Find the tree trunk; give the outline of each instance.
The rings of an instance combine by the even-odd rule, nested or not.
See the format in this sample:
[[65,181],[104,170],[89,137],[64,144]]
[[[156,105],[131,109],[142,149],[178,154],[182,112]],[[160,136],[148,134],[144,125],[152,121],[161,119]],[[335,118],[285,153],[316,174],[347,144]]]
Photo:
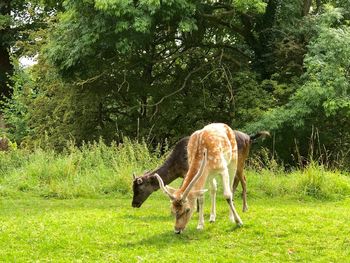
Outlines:
[[302,16],[305,16],[309,14],[312,3],[312,0],[304,0],[303,5]]
[[[13,71],[13,67],[10,61],[10,55],[9,51],[10,47],[9,40],[8,38],[13,37],[9,35],[9,28],[4,28],[6,29],[0,30],[0,99],[1,101],[3,96],[8,97],[10,96],[11,92],[10,88],[7,85],[9,78],[8,80],[8,75],[11,75]],[[3,0],[0,4],[0,15],[10,15],[11,7],[10,2],[12,1],[8,0]]]
[[[13,69],[11,64],[10,61],[9,51],[3,46],[0,46],[0,79],[1,95],[7,97],[11,96],[10,95],[10,90],[8,86],[7,87],[8,79],[8,75],[10,75],[12,73]],[[3,32],[0,32],[0,36],[2,33]]]
[[0,136],[2,136],[2,134],[5,130],[5,128],[6,128],[4,119],[1,113],[0,114]]
[[272,72],[270,68],[271,61],[265,56],[273,52],[270,43],[273,39],[273,35],[271,34],[271,30],[275,24],[278,14],[278,12],[281,0],[269,0],[267,4],[265,13],[262,18],[261,22],[256,26],[256,30],[258,34],[256,48],[255,46],[254,50],[256,57],[254,65],[256,69],[260,74],[263,79],[267,79],[271,77]]
[[321,0],[316,0],[316,11],[315,11],[317,15],[319,12],[320,12],[322,3]]

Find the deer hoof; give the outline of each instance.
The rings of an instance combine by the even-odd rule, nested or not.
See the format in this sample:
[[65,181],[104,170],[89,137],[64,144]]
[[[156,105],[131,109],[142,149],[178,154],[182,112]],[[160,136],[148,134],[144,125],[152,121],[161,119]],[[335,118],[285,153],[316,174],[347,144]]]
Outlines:
[[236,222],[238,228],[239,227],[243,227],[243,222],[241,220],[240,222]]
[[204,226],[201,224],[197,226],[197,230],[203,230]]
[[216,216],[212,215],[211,214],[209,221],[210,223],[214,223],[216,219]]

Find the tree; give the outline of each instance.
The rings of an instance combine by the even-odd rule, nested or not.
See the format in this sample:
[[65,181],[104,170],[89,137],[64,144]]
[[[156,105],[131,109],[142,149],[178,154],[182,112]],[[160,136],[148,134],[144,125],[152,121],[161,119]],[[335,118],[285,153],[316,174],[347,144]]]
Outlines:
[[[74,1],[68,0],[46,21],[44,29],[28,31],[25,39],[35,40],[31,46],[32,54],[38,53],[38,64],[22,73],[17,70],[12,79],[17,93],[8,105],[7,119],[13,127],[25,127],[16,139],[28,138],[32,141],[48,141],[56,147],[63,148],[67,139],[73,139],[77,144],[103,137],[107,142],[113,140],[122,141],[124,136],[143,138],[156,143],[169,139],[173,142],[210,122],[226,122],[234,128],[252,131],[267,129],[276,131],[276,151],[286,160],[290,161],[290,154],[295,148],[295,140],[306,146],[313,129],[335,131],[322,133],[322,141],[328,145],[345,143],[336,138],[345,138],[349,133],[344,129],[337,127],[337,122],[345,122],[347,117],[347,54],[347,37],[348,1],[282,1],[278,0],[224,1],[155,1],[103,0]],[[333,53],[339,49],[340,56],[332,60]],[[329,6],[345,7],[342,12]],[[303,145],[302,154],[307,154],[307,147]],[[20,129],[11,128],[13,133]],[[339,96],[341,89],[345,95]]]
[[[92,132],[98,134],[103,130],[115,133],[116,125],[123,130],[123,135],[153,137],[158,140],[169,137],[176,139],[189,133],[194,125],[199,127],[210,119],[220,121],[231,122],[235,114],[234,86],[230,83],[233,79],[233,73],[248,69],[252,54],[247,47],[240,31],[235,28],[241,25],[239,18],[247,9],[250,15],[263,13],[265,4],[260,1],[254,1],[248,4],[239,1],[238,5],[188,1],[164,2],[101,1],[87,2],[66,1],[65,10],[59,16],[59,23],[55,25],[44,52],[47,61],[57,68],[64,80],[71,83],[73,88],[77,89],[81,88],[97,95],[100,104],[95,108],[96,116],[96,128]],[[203,106],[208,108],[210,114],[203,110]],[[183,118],[190,111],[191,117]],[[227,27],[231,22],[233,29]]]
[[[37,31],[46,26],[45,19],[61,8],[61,4],[57,1],[48,0],[44,1],[35,0],[31,1],[17,0],[3,0],[0,4],[0,101],[5,98],[9,98],[11,94],[11,90],[9,81],[14,69],[11,60],[11,56],[17,57],[17,58],[25,54],[26,49],[36,41],[33,39],[29,38],[30,32]],[[35,55],[35,53],[28,53],[31,55]]]
[[[350,28],[344,18],[344,10],[339,9],[328,6],[326,12],[321,16],[317,20],[313,21],[316,34],[309,44],[307,55],[304,61],[304,66],[307,70],[303,76],[303,85],[297,90],[286,104],[267,112],[261,120],[248,126],[248,130],[258,130],[262,128],[274,130],[283,135],[285,140],[286,136],[292,139],[296,137],[304,138],[300,146],[302,155],[306,157],[309,145],[307,138],[311,136],[313,129],[318,129],[321,143],[319,153],[328,154],[323,151],[325,149],[329,150],[333,158],[342,150],[347,150],[350,136],[349,130],[350,126],[348,120],[350,116],[350,77],[349,73],[350,63]],[[289,145],[294,144],[294,140],[289,140]],[[286,142],[283,143],[285,148]]]

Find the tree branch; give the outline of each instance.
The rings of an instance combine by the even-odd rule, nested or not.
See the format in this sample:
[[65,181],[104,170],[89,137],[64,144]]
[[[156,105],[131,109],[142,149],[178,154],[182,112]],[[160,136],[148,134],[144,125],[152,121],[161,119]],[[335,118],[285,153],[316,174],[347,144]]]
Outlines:
[[235,26],[231,23],[225,21],[221,19],[217,16],[212,14],[201,14],[202,17],[207,19],[215,23],[223,26],[228,28],[233,31],[244,37],[246,36],[246,32],[240,28],[236,26]]
[[202,65],[195,69],[194,69],[188,73],[184,80],[184,81],[181,87],[177,90],[171,93],[166,95],[163,97],[157,102],[153,104],[143,105],[147,107],[152,107],[157,106],[162,103],[165,99],[169,98],[183,90],[186,86],[189,79],[192,75],[200,70],[206,66],[208,64],[202,64]]

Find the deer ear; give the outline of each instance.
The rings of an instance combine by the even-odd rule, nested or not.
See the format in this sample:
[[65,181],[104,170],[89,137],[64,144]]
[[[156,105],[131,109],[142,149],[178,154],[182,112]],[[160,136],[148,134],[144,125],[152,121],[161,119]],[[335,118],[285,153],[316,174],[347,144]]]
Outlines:
[[134,171],[133,173],[133,180],[137,179],[136,178],[136,175]]
[[201,190],[191,191],[191,194],[197,197],[202,196],[206,191],[207,193],[208,189],[203,189]]
[[165,186],[170,193],[173,194],[177,189],[171,187],[167,185],[168,186]]

